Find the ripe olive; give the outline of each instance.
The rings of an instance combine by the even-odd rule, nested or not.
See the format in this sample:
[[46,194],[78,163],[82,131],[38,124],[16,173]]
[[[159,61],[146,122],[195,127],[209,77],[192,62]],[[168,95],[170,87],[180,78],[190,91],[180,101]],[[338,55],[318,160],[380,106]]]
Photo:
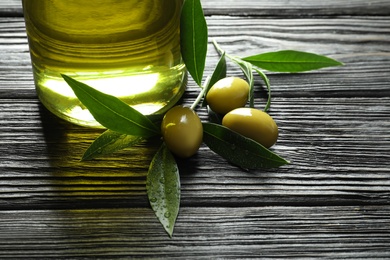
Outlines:
[[211,87],[206,96],[206,100],[211,109],[216,113],[225,114],[234,109],[245,106],[246,102],[248,101],[249,89],[249,84],[244,80],[240,78],[234,77],[228,77],[222,79],[218,81]]
[[161,128],[163,138],[169,150],[176,155],[183,158],[187,158],[195,154],[198,150],[202,142],[203,138],[203,127],[200,119],[196,113],[191,108],[180,106],[175,106],[166,113],[162,121]]
[[222,120],[222,124],[232,130],[243,135],[244,136],[254,140],[268,148],[275,144],[277,140],[278,136],[278,128],[273,118],[263,111],[252,108],[238,108],[227,113]]

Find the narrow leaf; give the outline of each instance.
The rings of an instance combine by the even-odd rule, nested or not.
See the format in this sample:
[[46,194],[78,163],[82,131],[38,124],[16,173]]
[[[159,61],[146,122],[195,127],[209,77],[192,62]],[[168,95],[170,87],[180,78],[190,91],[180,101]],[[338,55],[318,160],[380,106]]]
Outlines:
[[203,123],[204,133],[203,140],[209,148],[230,162],[244,169],[256,169],[277,167],[290,163],[260,144],[233,131],[223,126],[211,123]]
[[222,115],[215,113],[213,110],[212,111],[208,105],[207,107],[209,122],[217,124],[222,124],[223,115]]
[[[210,80],[209,85],[210,87],[214,85],[215,83],[221,79],[226,77],[227,71],[227,67],[225,55],[225,52],[223,52],[214,70]],[[206,93],[207,95],[207,92]]]
[[260,70],[256,68],[253,68],[259,75],[263,80],[267,88],[268,96],[266,105],[264,109],[262,109],[266,112],[270,109],[271,103],[271,86],[268,78],[265,73],[264,73]]
[[207,51],[208,37],[208,30],[200,0],[185,0],[182,8],[180,29],[181,49],[182,56],[188,71],[191,75],[196,83],[201,86],[205,65]]
[[85,152],[81,160],[84,161],[93,159],[97,157],[103,156],[137,144],[144,140],[144,138],[138,136],[134,136],[123,134],[111,130],[107,130],[94,140],[94,141]]
[[147,176],[147,183],[146,185],[148,197],[150,204],[160,222],[171,238],[172,236],[175,223],[179,211],[180,203],[180,182],[179,171],[175,159],[164,143],[158,151],[151,162]]
[[249,100],[250,107],[254,108],[254,83],[253,68],[252,64],[241,59],[237,57],[235,57],[225,53],[225,51],[221,48],[217,42],[217,41],[213,40],[213,44],[215,48],[220,55],[224,55],[229,58],[232,62],[236,63],[240,68],[248,81],[250,87],[249,94],[248,98]]
[[[220,58],[212,75],[210,80],[206,86],[203,86],[207,89],[204,92],[204,96],[206,96],[209,90],[215,83],[221,79],[226,77],[227,71],[227,67],[226,63],[225,52],[223,52]],[[202,105],[202,106],[206,106],[207,104],[207,102],[205,98],[204,99]]]
[[234,57],[230,57],[232,61],[236,63],[241,69],[247,79],[249,83],[250,88],[249,93],[249,98],[248,96],[249,102],[249,106],[253,108],[254,106],[254,83],[253,68],[252,64],[243,60],[239,58]]
[[73,90],[78,98],[88,109],[94,117],[100,124],[109,129],[119,133],[143,137],[151,137],[160,134],[158,127],[154,124],[145,116],[125,103],[113,96],[102,93],[97,90],[66,75],[61,75],[64,79]]
[[265,53],[247,57],[242,59],[251,63],[255,66],[271,71],[280,72],[289,72],[291,73],[309,71],[327,67],[344,65],[340,62],[335,60],[328,57],[311,53],[291,50],[284,50],[282,51]]

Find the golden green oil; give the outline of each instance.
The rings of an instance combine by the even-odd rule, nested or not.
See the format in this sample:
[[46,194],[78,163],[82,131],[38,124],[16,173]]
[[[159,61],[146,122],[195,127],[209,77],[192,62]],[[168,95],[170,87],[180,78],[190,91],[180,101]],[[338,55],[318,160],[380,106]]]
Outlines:
[[23,7],[37,93],[41,101],[51,112],[64,119],[83,126],[99,127],[100,126],[85,107],[78,100],[71,89],[62,78],[60,74],[66,74],[103,92],[115,96],[144,114],[163,113],[177,102],[184,92],[186,81],[186,70],[180,54],[180,13],[183,0],[23,0]]

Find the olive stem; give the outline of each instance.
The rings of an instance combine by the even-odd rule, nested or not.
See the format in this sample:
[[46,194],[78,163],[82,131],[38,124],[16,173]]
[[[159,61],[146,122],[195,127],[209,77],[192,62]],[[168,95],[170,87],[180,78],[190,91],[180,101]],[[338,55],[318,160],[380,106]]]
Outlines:
[[244,61],[237,57],[231,55],[227,53],[220,47],[216,40],[213,39],[213,44],[216,49],[220,55],[225,52],[225,56],[232,60],[233,61],[237,63],[248,63]]
[[204,86],[200,89],[202,89],[198,95],[196,99],[192,105],[191,104],[191,108],[193,111],[200,102],[205,95],[206,92],[208,88],[209,83],[210,83],[211,78],[212,77],[208,76],[205,81],[204,84]]
[[214,38],[212,41],[214,46],[220,55],[225,52],[225,55],[229,58],[234,61],[237,61],[237,58],[233,56],[230,55],[223,50]]
[[212,41],[215,48],[221,56],[222,52],[223,54],[223,51],[221,47],[219,45],[215,39],[212,40]]
[[[237,64],[242,68],[244,73],[249,81],[250,85],[250,96],[249,100],[250,104],[250,107],[254,108],[254,98],[253,94],[254,90],[254,85],[253,70],[257,72],[263,80],[264,81],[267,88],[268,96],[266,105],[264,109],[262,109],[266,112],[270,109],[271,103],[271,88],[269,80],[265,73],[263,73],[260,69],[256,68],[253,68],[251,63],[245,61],[237,57],[232,56],[225,52],[225,54],[226,58],[227,57]],[[214,39],[212,40],[213,44],[218,53],[219,53],[221,56],[224,51]],[[244,67],[246,69],[243,69],[243,65]]]

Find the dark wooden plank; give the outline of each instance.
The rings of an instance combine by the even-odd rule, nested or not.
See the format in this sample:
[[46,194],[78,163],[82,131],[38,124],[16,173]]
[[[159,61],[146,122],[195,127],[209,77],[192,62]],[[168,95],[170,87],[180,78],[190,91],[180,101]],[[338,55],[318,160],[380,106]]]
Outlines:
[[2,0],[0,3],[0,16],[3,17],[8,16],[13,17],[18,16],[22,16],[22,1],[20,0]]
[[[94,258],[109,259],[130,257],[196,259],[278,258],[373,259],[390,259],[390,225],[390,79],[390,39],[390,2],[384,0],[362,1],[258,0],[236,1],[203,0],[211,38],[216,39],[229,53],[241,56],[283,49],[295,49],[327,55],[343,61],[345,66],[308,73],[289,75],[268,72],[273,88],[272,114],[280,128],[280,138],[274,150],[291,161],[290,165],[278,169],[247,172],[230,165],[203,146],[196,157],[178,161],[181,172],[182,192],[181,208],[173,239],[169,239],[156,219],[146,200],[145,177],[148,165],[157,146],[154,141],[91,162],[79,163],[83,151],[101,131],[77,127],[56,119],[40,106],[35,94],[20,0],[1,0],[0,8],[0,258]],[[265,100],[265,92],[257,78],[256,107],[263,108]],[[193,101],[199,90],[191,81],[183,102],[187,104]],[[210,44],[206,75],[210,74],[218,56]],[[236,67],[229,65],[229,75],[243,76]],[[202,109],[198,112],[203,120],[207,120],[206,111]]]
[[[356,0],[352,1],[344,0],[313,1],[309,0],[276,0],[272,1],[264,0],[251,0],[241,1],[229,0],[225,1],[215,0],[203,0],[202,4],[205,10],[206,15],[243,15],[247,16],[251,15],[262,16],[311,16],[334,15],[388,15],[390,11],[390,3],[385,0],[372,0],[368,1],[362,0]],[[0,15],[4,16],[6,15],[11,16],[22,15],[21,0],[3,0],[0,4]]]
[[[247,19],[221,17],[208,20],[211,38],[216,39],[228,53],[243,57],[269,51],[276,51],[286,49],[291,49],[316,53],[329,56],[344,62],[346,66],[309,73],[293,75],[286,74],[274,76],[270,73],[271,82],[274,86],[273,90],[276,95],[292,95],[297,96],[302,95],[325,96],[356,95],[363,96],[379,94],[378,96],[389,95],[389,71],[390,35],[390,22],[378,17],[371,17],[324,19]],[[231,69],[238,70],[233,65]]]
[[316,1],[306,0],[277,0],[273,1],[261,0],[251,0],[241,1],[229,0],[225,1],[213,0],[205,0],[201,2],[206,10],[206,14],[220,14],[224,15],[228,14],[232,16],[239,15],[252,16],[297,16],[301,17],[310,16],[319,16],[328,15],[332,16],[337,15],[368,15],[372,14],[377,15],[388,15],[390,12],[390,3],[385,0],[377,0],[369,1],[359,0],[353,1],[341,0]]
[[[390,92],[388,75],[390,74],[390,37],[389,19],[381,17],[367,17],[327,19],[251,19],[225,17],[212,17],[208,20],[211,39],[217,40],[224,49],[231,54],[243,57],[263,52],[290,49],[312,52],[332,57],[345,63],[344,67],[327,69],[309,73],[296,75],[268,73],[273,87],[274,96],[328,96],[332,97],[347,96],[389,96]],[[35,94],[23,20],[19,18],[0,18],[0,43],[0,51],[2,58],[0,62],[0,77],[2,81],[0,91],[0,97],[5,98],[35,98]],[[218,56],[210,42],[209,49],[209,55],[205,75],[210,75],[218,58]],[[229,74],[243,76],[237,67],[229,62]],[[257,84],[261,86],[262,82],[258,80]],[[191,82],[190,87],[195,85]]]
[[42,259],[51,258],[61,259],[78,258],[109,259],[137,257],[178,259],[236,259],[241,258],[282,259],[291,258],[304,259],[308,258],[343,259],[385,259],[390,257],[390,231],[390,206],[379,208],[370,206],[356,207],[293,207],[203,208],[182,208],[173,239],[168,239],[155,219],[151,210],[138,208],[126,209],[62,210],[0,211],[0,259],[12,258],[24,259],[33,257]]
[[33,82],[31,64],[24,23],[23,18],[12,18],[0,18],[0,57],[1,55],[0,64],[0,98],[16,97],[21,98],[36,98]]
[[[184,206],[205,205],[295,205],[299,204],[318,205],[390,204],[390,137],[389,133],[390,111],[390,97],[378,99],[366,98],[276,98],[273,103],[271,113],[280,127],[280,138],[273,150],[291,161],[291,165],[273,170],[246,172],[228,164],[204,146],[196,157],[179,162],[182,184],[182,201]],[[83,163],[79,162],[82,153],[100,132],[70,125],[55,119],[45,111],[41,111],[38,101],[0,100],[0,170],[2,174],[0,180],[0,189],[2,193],[0,208],[11,208],[84,207],[88,204],[92,207],[98,205],[102,207],[123,206],[147,206],[145,191],[145,177],[149,163],[158,146],[153,143],[139,146],[102,159]],[[202,119],[207,121],[206,110],[199,110]]]

